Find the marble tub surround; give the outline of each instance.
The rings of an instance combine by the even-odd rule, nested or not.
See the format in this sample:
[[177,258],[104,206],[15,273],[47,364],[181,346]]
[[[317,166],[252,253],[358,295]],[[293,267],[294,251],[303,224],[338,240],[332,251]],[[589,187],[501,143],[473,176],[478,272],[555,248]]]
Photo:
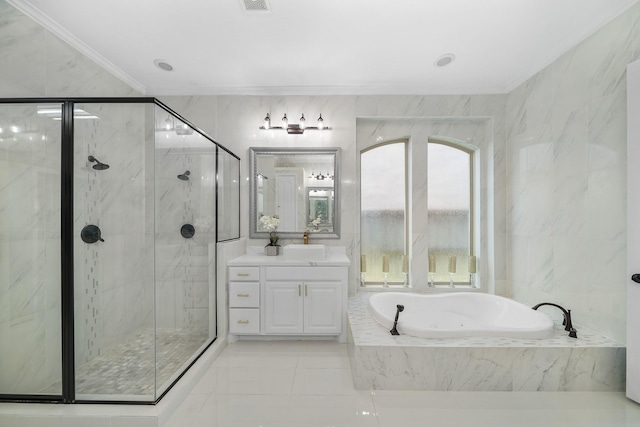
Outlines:
[[625,351],[624,345],[578,326],[579,339],[570,338],[559,324],[551,337],[543,339],[526,339],[495,337],[482,337],[439,339],[420,338],[405,335],[391,336],[389,331],[370,317],[367,308],[368,294],[361,293],[348,300],[348,347],[355,389],[397,390],[466,391],[620,391],[624,389]]

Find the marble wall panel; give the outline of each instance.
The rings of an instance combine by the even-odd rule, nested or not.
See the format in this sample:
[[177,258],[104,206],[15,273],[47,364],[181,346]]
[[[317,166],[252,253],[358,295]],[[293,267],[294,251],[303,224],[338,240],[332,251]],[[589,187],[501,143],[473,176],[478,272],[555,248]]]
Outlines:
[[559,58],[508,95],[507,132],[507,206],[508,220],[507,253],[513,297],[532,304],[549,299],[572,309],[575,316],[586,326],[600,331],[621,342],[625,341],[624,269],[626,234],[626,65],[637,58],[639,6],[636,5]]

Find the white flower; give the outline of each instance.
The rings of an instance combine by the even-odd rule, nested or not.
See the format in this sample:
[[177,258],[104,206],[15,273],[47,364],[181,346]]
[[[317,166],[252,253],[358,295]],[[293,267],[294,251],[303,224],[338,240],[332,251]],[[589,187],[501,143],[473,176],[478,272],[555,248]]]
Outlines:
[[321,221],[321,214],[319,214],[316,219],[315,219],[310,223],[317,228]]
[[263,225],[263,226],[267,231],[272,232],[276,231],[279,225],[279,218],[276,216],[269,216],[265,215],[260,218],[260,220]]

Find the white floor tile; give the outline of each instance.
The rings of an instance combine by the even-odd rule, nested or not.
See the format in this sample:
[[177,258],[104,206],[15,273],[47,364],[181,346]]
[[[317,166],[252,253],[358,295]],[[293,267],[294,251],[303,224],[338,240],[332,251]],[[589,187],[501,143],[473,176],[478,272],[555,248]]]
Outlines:
[[348,427],[377,427],[378,423],[374,411],[372,400],[369,392],[362,392],[349,396],[292,396],[290,403],[293,425],[309,427],[321,426]]
[[291,418],[289,402],[289,396],[280,395],[272,396],[238,395],[212,395],[206,402],[189,427],[271,427],[287,427],[291,425]]
[[163,427],[187,427],[191,425],[210,396],[209,394],[195,394],[191,393],[185,400],[175,413],[171,416],[167,422]]
[[309,352],[299,353],[298,360],[298,368],[303,369],[324,369],[328,368],[337,369],[350,369],[348,357],[345,350],[344,354],[340,354],[343,352]]
[[293,386],[293,395],[351,395],[355,394],[350,369],[297,369]]
[[254,352],[248,352],[238,353],[231,363],[228,365],[231,367],[258,367],[270,369],[280,369],[285,368],[294,369],[297,367],[298,359],[298,352],[279,352],[269,351],[265,352],[259,351]]
[[552,393],[539,392],[535,393],[518,392],[506,393],[479,392],[376,392],[373,395],[374,406],[378,417],[380,427],[413,426],[427,427],[432,426],[443,426],[454,427],[461,426],[488,427],[527,426],[564,427],[625,427],[633,425],[640,425],[640,406],[628,401],[622,393],[570,393],[566,392]]
[[218,394],[271,395],[287,395],[291,394],[295,373],[295,369],[278,369],[242,367],[243,368],[216,368],[217,374],[215,381],[215,387],[213,393]]

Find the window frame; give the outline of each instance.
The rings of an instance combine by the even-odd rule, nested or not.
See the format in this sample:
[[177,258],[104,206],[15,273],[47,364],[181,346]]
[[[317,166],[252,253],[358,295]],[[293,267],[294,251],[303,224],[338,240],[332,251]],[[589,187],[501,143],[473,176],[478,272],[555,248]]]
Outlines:
[[[404,233],[403,240],[404,242],[403,247],[404,255],[409,256],[410,252],[410,241],[409,237],[410,225],[410,204],[409,200],[410,196],[410,192],[409,185],[410,181],[409,158],[409,138],[398,138],[379,143],[360,150],[359,165],[360,163],[359,176],[360,190],[362,187],[362,155],[375,149],[394,144],[403,144],[404,146],[404,199],[404,223],[403,227]],[[360,280],[360,287],[375,286],[383,286],[383,281],[366,281]],[[360,222],[359,224],[360,240],[362,236],[362,192],[360,191],[359,204]],[[404,282],[400,281],[387,281],[389,285],[397,286],[398,285],[402,286]],[[360,246],[360,255],[363,256],[361,244]],[[411,264],[411,259],[409,259],[409,267]],[[410,277],[410,273],[406,276]]]
[[[428,168],[428,144],[441,144],[462,151],[468,155],[469,167],[469,256],[477,256],[477,249],[476,244],[479,240],[476,235],[477,227],[479,223],[478,201],[479,176],[477,176],[479,156],[478,155],[479,147],[456,138],[441,136],[429,136],[426,140],[426,147],[427,155],[425,168]],[[400,143],[404,145],[405,178],[405,204],[404,209],[405,215],[404,228],[404,253],[409,256],[409,271],[408,277],[409,289],[418,285],[411,282],[411,273],[415,259],[408,255],[412,253],[411,225],[414,220],[412,205],[414,197],[414,181],[411,158],[414,153],[412,152],[414,144],[423,144],[424,142],[412,141],[409,136],[387,140],[364,148],[359,151],[359,164],[361,165],[363,154],[383,146]],[[469,278],[465,281],[456,281],[453,285],[460,290],[481,290],[477,278],[475,288]],[[383,283],[379,281],[366,281],[360,280],[360,289],[381,287]],[[395,289],[402,289],[403,282],[393,281],[388,281],[389,286]],[[451,289],[448,282],[434,282],[435,287],[440,289],[444,288]],[[417,260],[419,264],[427,265],[428,248],[424,255],[425,260]],[[427,189],[424,197],[428,209],[428,180],[424,183]],[[360,190],[359,205],[360,216],[362,214],[362,194]],[[362,239],[362,224],[360,220],[359,232]],[[360,187],[362,184],[361,167],[360,168]],[[360,246],[360,255],[364,255]],[[427,237],[427,249],[428,247],[428,235]]]

